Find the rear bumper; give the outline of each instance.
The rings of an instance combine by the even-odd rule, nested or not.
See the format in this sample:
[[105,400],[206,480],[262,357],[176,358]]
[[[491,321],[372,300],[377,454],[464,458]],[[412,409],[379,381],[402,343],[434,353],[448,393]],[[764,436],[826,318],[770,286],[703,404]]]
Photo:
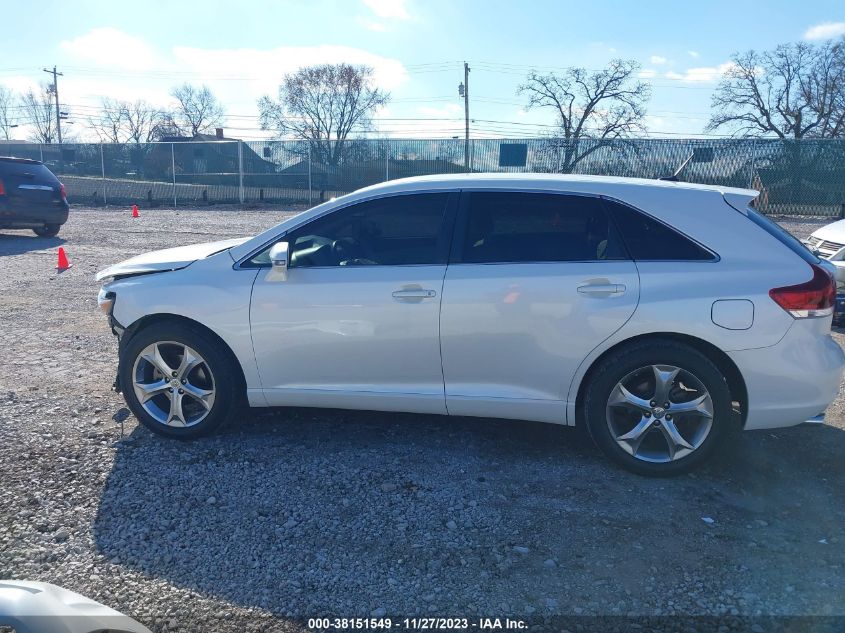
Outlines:
[[745,425],[746,430],[785,427],[808,422],[822,414],[839,392],[845,363],[845,353],[829,334],[830,322],[829,318],[796,320],[782,340],[774,346],[758,349],[729,352],[744,378],[748,394],[748,409]]
[[17,206],[11,204],[9,200],[0,197],[0,228],[37,228],[42,227],[46,224],[65,224],[69,214],[69,204],[65,201],[59,204]]

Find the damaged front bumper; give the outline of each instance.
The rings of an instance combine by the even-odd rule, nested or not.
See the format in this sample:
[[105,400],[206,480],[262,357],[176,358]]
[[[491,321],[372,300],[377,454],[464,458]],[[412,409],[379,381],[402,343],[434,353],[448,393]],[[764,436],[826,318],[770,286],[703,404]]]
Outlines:
[[120,378],[120,366],[124,342],[126,329],[116,320],[111,312],[108,317],[110,327],[113,334],[117,337],[119,350],[118,357],[118,366],[112,388],[116,393],[122,393],[122,390]]
[[118,339],[119,352],[118,357],[118,368],[112,388],[116,393],[121,393],[120,376],[120,359],[122,356],[122,347],[126,330],[124,326],[118,322],[113,313],[116,299],[115,293],[108,291],[104,288],[101,288],[98,294],[98,304],[100,308],[107,316],[109,325],[112,332]]

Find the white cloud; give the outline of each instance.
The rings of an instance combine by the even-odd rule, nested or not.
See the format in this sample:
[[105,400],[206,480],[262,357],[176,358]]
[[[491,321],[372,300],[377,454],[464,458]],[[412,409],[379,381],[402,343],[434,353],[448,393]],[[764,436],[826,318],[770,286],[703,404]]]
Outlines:
[[665,57],[657,55],[652,55],[650,58],[650,63],[654,65],[662,65],[667,63],[668,59]]
[[690,68],[682,73],[672,71],[666,72],[664,76],[668,79],[692,83],[708,83],[718,81],[726,71],[733,67],[733,62],[727,62],[715,67],[702,67]]
[[155,67],[160,64],[162,60],[158,59],[154,52],[143,40],[111,27],[94,28],[84,35],[70,40],[61,41],[60,47],[64,52],[84,62],[93,62],[100,66],[108,66],[121,68],[129,70],[145,70]]
[[689,56],[696,59],[700,57],[700,53],[698,51],[692,50],[688,50],[690,51],[687,51]]
[[395,89],[406,80],[406,70],[399,61],[383,57],[358,48],[334,45],[320,45],[318,46],[282,47],[266,50],[252,49],[205,49],[190,47],[177,47],[173,49],[174,65],[183,71],[197,76],[202,81],[214,82],[215,77],[245,77],[244,69],[249,69],[248,79],[244,84],[262,93],[267,91],[268,79],[276,84],[283,75],[294,71],[303,66],[330,63],[366,64],[373,67],[376,84],[388,90]]
[[425,117],[440,118],[457,118],[463,111],[463,106],[455,103],[449,103],[441,107],[421,106],[418,109],[419,113]]
[[644,68],[639,73],[639,77],[644,79],[648,79],[653,78],[657,75],[657,71],[649,68]]
[[[97,114],[103,96],[130,101],[142,99],[161,107],[171,104],[170,89],[182,83],[207,84],[224,105],[229,116],[226,122],[227,134],[233,137],[259,137],[256,101],[264,94],[276,95],[277,87],[284,75],[307,65],[343,62],[373,66],[376,85],[393,92],[407,81],[407,73],[401,62],[359,48],[331,45],[293,47],[225,49],[186,47],[156,49],[143,38],[112,28],[96,28],[82,35],[58,43],[63,53],[61,64],[65,74],[59,80],[61,101],[77,124],[70,128],[81,133],[87,119]],[[20,93],[50,77],[40,72],[29,77],[8,77],[2,82]]]
[[845,22],[826,22],[810,27],[804,34],[804,39],[809,40],[824,40],[834,38],[845,34]]
[[359,16],[356,19],[360,25],[369,30],[377,32],[385,32],[389,30],[388,26],[384,23]]
[[409,20],[411,16],[407,8],[405,0],[363,0],[365,5],[377,16],[384,19],[388,19]]

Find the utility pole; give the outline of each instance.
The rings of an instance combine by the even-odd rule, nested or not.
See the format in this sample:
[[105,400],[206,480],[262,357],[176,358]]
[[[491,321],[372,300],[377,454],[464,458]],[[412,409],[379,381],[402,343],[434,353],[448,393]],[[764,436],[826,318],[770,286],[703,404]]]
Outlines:
[[464,62],[464,81],[459,88],[459,93],[463,93],[465,112],[465,168],[468,173],[471,170],[469,158],[470,154],[469,149],[469,98],[468,79],[470,69],[467,62]]
[[42,70],[53,75],[53,80],[52,89],[55,99],[57,133],[59,146],[62,144],[61,123],[61,116],[59,104],[59,100],[57,78],[59,76],[63,76],[63,73],[57,72],[55,64],[52,70],[46,69]]

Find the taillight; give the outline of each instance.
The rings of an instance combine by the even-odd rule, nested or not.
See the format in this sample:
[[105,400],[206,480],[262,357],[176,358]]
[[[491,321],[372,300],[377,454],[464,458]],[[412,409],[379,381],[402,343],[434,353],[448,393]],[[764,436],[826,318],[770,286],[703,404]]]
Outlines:
[[66,199],[67,198],[66,191],[65,187],[63,183],[60,183],[60,195],[62,199]]
[[800,284],[773,289],[769,291],[769,295],[774,301],[795,318],[820,317],[832,315],[836,293],[835,284],[831,275],[819,266],[814,264],[810,264],[813,271],[813,276],[811,280]]
[[0,196],[5,195],[6,193],[4,184],[2,180],[0,180]]

